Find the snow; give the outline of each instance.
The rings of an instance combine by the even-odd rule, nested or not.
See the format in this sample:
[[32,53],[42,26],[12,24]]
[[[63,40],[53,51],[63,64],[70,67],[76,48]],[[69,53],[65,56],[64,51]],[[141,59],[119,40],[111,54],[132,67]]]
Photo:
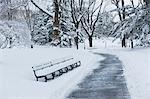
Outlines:
[[150,72],[150,57],[149,59],[150,55],[150,49],[143,49],[141,50],[136,50],[124,52],[124,55],[120,55],[120,59],[123,61],[125,68],[127,80],[128,85],[130,92],[132,96],[131,98],[134,99],[148,99],[150,96],[150,78],[149,80]]
[[[63,99],[72,89],[76,88],[76,86],[84,77],[90,73],[90,71],[98,66],[97,63],[97,58],[99,58],[98,60],[103,59],[99,56],[96,56],[92,54],[87,51],[72,49],[48,48],[42,47],[44,48],[33,48],[35,49],[22,48],[16,49],[18,48],[10,49],[0,50],[1,54],[0,65],[0,74],[1,72],[0,80],[0,84],[1,88],[0,93],[0,98],[3,99]],[[47,83],[43,82],[39,82],[35,81],[35,78],[32,70],[32,66],[35,66],[39,64],[46,63],[51,60],[56,59],[58,59],[67,56],[74,56],[72,57],[79,59],[77,60],[81,60],[81,66],[53,80],[47,82]]]
[[[90,74],[93,69],[98,67],[99,65],[99,61],[103,59],[103,57],[93,54],[91,53],[94,52],[103,53],[107,53],[115,55],[123,62],[124,72],[125,77],[127,81],[127,86],[129,90],[131,97],[131,99],[148,99],[150,96],[150,78],[149,80],[150,74],[150,48],[137,48],[133,49],[127,48],[121,48],[120,45],[121,44],[119,39],[114,42],[112,38],[101,38],[100,40],[98,39],[94,39],[93,44],[94,42],[93,48],[86,47],[88,46],[88,40],[85,42],[86,48],[87,49],[83,50],[83,44],[80,44],[79,49],[80,50],[76,50],[74,46],[74,48],[56,48],[38,47],[34,47],[34,49],[22,48],[17,48],[1,50],[0,51],[0,99],[65,99],[68,94],[72,91],[78,88],[77,84],[81,82],[86,76]],[[37,66],[44,63],[48,63],[50,60],[59,59],[67,56],[72,56],[77,59],[82,61],[81,62],[81,66],[53,80],[51,80],[47,82],[36,81],[32,70],[32,66]]]

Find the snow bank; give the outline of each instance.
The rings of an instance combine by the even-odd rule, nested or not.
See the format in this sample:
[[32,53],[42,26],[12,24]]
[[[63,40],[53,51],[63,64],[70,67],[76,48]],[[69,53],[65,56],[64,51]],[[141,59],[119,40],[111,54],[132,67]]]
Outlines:
[[[0,99],[64,99],[71,91],[72,90],[76,89],[78,87],[76,85],[87,75],[95,68],[98,66],[97,61],[103,59],[99,56],[96,56],[91,53],[87,52],[89,51],[70,49],[51,48],[47,48],[21,49],[17,49],[13,48],[15,49],[10,49],[0,50],[0,57],[1,55],[0,62],[0,90]],[[53,80],[48,81],[47,83],[45,82],[39,82],[35,81],[35,78],[31,67],[37,65],[47,62],[51,60],[63,57],[67,57],[65,56],[73,56],[78,59],[81,60],[81,66]]]
[[119,55],[118,55],[123,62],[125,70],[125,75],[127,79],[127,82],[129,90],[131,95],[131,99],[149,99],[150,95],[150,49],[144,49],[138,50],[134,49],[136,50],[130,50],[123,52]]

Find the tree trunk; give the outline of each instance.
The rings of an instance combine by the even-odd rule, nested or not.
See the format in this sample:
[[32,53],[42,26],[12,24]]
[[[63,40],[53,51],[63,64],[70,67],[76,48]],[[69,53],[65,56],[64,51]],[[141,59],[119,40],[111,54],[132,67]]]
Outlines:
[[125,9],[124,0],[122,0],[122,9],[123,7],[122,16],[123,20],[124,20],[126,15],[125,14]]
[[133,46],[133,40],[131,40],[131,48],[135,48]]
[[74,22],[76,29],[77,36],[76,39],[76,45],[78,51],[79,48],[79,29],[78,31],[79,26],[79,22],[75,23]]
[[53,34],[54,40],[57,39],[59,39],[59,7],[58,0],[54,0],[54,10],[55,12],[54,16],[53,29]]
[[89,36],[89,47],[93,47],[93,41],[92,36]]
[[125,34],[122,40],[122,47],[126,47]]
[[117,9],[118,9],[118,13],[120,21],[122,21],[122,18],[121,13],[119,9],[119,5],[116,5]]
[[77,35],[74,39],[77,49],[78,51],[79,47],[79,38],[78,33],[77,31]]
[[77,30],[77,42],[76,47],[77,45],[77,51],[79,48],[79,34]]

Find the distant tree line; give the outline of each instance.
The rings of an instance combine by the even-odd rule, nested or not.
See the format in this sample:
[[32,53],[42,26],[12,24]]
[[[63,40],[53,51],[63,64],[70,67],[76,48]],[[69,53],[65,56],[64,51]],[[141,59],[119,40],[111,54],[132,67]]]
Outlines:
[[[113,37],[116,39],[120,38],[122,42],[122,47],[126,47],[126,39],[130,40],[131,44],[130,44],[133,49],[134,41],[137,40],[141,43],[138,45],[149,45],[149,41],[148,39],[150,24],[149,15],[150,17],[149,10],[149,6],[150,0],[143,0],[145,1],[139,0],[139,2],[136,6],[134,0],[130,0],[131,4],[129,5],[125,5],[125,0],[110,0],[112,4],[116,5],[116,9],[106,12],[104,8],[102,11],[102,7],[105,6],[105,0],[101,0],[97,5],[98,0],[53,0],[52,4],[49,4],[46,9],[39,5],[44,1],[41,0],[40,3],[35,0],[0,0],[0,15],[1,20],[24,20],[26,23],[31,33],[31,39],[33,43],[41,45],[50,45],[64,47],[70,47],[70,45],[75,44],[78,50],[79,46],[79,43],[83,43],[85,39],[89,39],[89,47],[93,47],[93,37],[97,37],[99,38],[104,36],[107,37]],[[120,19],[116,22],[113,21],[116,16]],[[35,11],[31,5],[31,4],[37,9]],[[111,14],[115,12],[118,15]]]

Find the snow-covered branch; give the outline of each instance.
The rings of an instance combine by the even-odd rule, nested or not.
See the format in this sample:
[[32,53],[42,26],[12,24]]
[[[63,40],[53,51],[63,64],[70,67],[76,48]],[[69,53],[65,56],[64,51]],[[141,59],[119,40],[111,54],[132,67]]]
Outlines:
[[83,17],[81,21],[82,26],[89,38],[89,44],[91,48],[92,46],[92,37],[94,33],[96,28],[96,24],[98,21],[101,11],[102,6],[104,1],[102,0],[101,1],[99,5],[97,7],[95,3],[96,3],[96,0],[93,2],[91,3],[93,4],[92,8],[90,3],[88,7],[86,10],[86,15],[84,16]]
[[30,0],[32,4],[36,7],[41,11],[46,14],[50,17],[53,17],[49,12],[43,9],[35,2],[33,1],[35,0]]

